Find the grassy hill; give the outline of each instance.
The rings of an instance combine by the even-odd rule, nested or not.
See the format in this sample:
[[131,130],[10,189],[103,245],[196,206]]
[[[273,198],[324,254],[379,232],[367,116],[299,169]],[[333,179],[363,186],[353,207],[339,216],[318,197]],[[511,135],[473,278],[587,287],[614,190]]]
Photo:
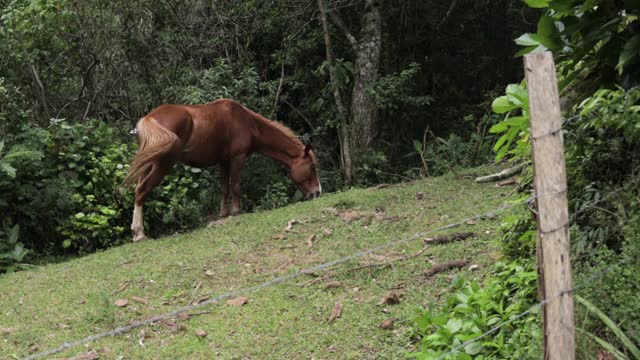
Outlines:
[[[506,194],[512,189],[473,183],[472,176],[459,174],[383,188],[360,189],[334,194],[272,211],[241,215],[193,232],[139,243],[132,243],[81,258],[0,277],[0,358],[18,358],[141,319],[214,297],[220,294],[260,284],[267,280],[339,258],[493,209],[504,203]],[[411,320],[417,307],[437,304],[448,290],[453,276],[482,277],[497,257],[497,219],[486,219],[452,229],[448,232],[474,231],[477,237],[442,245],[425,245],[419,239],[335,266],[329,270],[301,277],[244,295],[249,301],[240,307],[223,301],[188,312],[192,315],[168,319],[113,337],[109,337],[56,354],[57,359],[97,350],[101,359],[252,358],[323,358],[401,358],[411,347]],[[479,270],[450,270],[428,278],[422,273],[434,264],[461,258],[479,266]],[[379,304],[381,299],[392,292],[400,296],[399,304]],[[342,306],[341,316],[332,322],[327,321],[338,301]],[[378,326],[386,319],[394,319],[393,329],[383,329]],[[288,233],[284,229],[292,219],[299,220]],[[128,299],[126,308],[114,304],[118,299]],[[206,336],[197,336],[198,329],[206,332]],[[334,275],[313,283],[313,279]],[[392,265],[379,266],[383,261]]]

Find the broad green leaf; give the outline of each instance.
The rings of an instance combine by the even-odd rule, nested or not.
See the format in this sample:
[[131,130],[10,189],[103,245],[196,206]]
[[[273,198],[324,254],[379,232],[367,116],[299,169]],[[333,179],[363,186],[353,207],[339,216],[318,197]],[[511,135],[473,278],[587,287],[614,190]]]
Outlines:
[[624,46],[619,56],[618,63],[616,66],[619,74],[622,74],[624,67],[630,63],[638,54],[640,50],[640,34],[634,36],[627,41]]
[[416,151],[416,152],[421,153],[422,151],[422,143],[418,140],[414,140],[413,142],[414,148]]
[[509,99],[507,96],[501,96],[497,98],[492,102],[492,108],[495,113],[499,114],[503,114],[509,111],[513,110],[517,108],[517,105],[513,104]]
[[554,37],[549,37],[538,34],[532,34],[531,33],[530,38],[539,43],[539,44],[547,49],[557,49],[561,46],[557,39],[552,38]]
[[551,38],[557,36],[558,32],[554,20],[551,16],[543,15],[539,20],[537,26],[537,35],[542,37]]
[[15,246],[13,253],[13,257],[17,262],[22,261],[22,260],[27,253],[28,252],[24,249],[24,245],[21,243],[17,243]]
[[543,49],[545,48],[541,45],[534,45],[532,46],[528,46],[518,51],[514,56],[515,57],[520,57],[526,55],[526,54],[538,51],[538,49]]
[[483,345],[481,342],[477,341],[472,343],[471,343],[464,347],[466,353],[470,355],[475,355],[482,351]]
[[515,39],[516,44],[523,46],[532,47],[530,46],[535,46],[537,47],[541,43],[533,38],[532,39],[532,34],[528,33],[526,33]]
[[15,224],[9,231],[8,236],[8,243],[12,244],[16,244],[18,239],[19,233],[19,225]]
[[529,7],[534,8],[543,8],[548,7],[549,4],[551,0],[525,0],[525,2]]
[[7,162],[0,160],[0,170],[1,170],[6,173],[9,177],[14,178],[16,177],[16,169]]
[[508,124],[505,124],[504,121],[502,121],[492,126],[489,130],[490,133],[500,133],[506,131],[508,128]]
[[527,91],[525,87],[519,84],[509,84],[506,89],[507,96],[511,102],[527,110],[529,109],[528,96]]
[[462,321],[461,319],[453,318],[448,321],[446,325],[447,330],[448,330],[453,334],[457,333],[461,328],[462,326]]

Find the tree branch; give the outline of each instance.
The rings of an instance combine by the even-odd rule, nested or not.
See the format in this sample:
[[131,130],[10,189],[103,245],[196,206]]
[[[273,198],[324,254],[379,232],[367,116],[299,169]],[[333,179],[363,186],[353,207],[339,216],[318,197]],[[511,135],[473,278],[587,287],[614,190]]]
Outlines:
[[450,16],[452,12],[456,5],[457,0],[452,0],[449,8],[446,13],[446,14],[438,24],[436,27],[436,32],[438,32],[440,28],[446,21]]
[[351,33],[341,20],[338,15],[333,12],[328,12],[329,15],[333,23],[342,31],[349,42],[354,49],[355,50],[357,46],[358,42],[357,40]]

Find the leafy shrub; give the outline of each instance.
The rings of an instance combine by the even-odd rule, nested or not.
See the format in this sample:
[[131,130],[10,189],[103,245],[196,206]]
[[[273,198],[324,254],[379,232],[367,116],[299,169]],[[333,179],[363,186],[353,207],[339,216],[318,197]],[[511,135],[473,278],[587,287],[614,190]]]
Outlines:
[[420,64],[414,62],[410,64],[408,68],[398,73],[385,76],[379,79],[367,93],[375,100],[376,105],[381,109],[386,110],[397,110],[402,106],[424,107],[430,105],[433,100],[431,96],[411,94],[415,91],[415,78],[421,70]]
[[[5,168],[16,176],[12,178],[3,177],[0,171],[0,208],[5,216],[21,226],[22,242],[38,252],[64,252],[82,253],[115,245],[126,239],[133,205],[133,189],[121,186],[128,169],[128,163],[137,147],[119,140],[112,127],[94,120],[81,124],[68,125],[65,121],[56,120],[47,128],[26,128],[10,139],[14,145],[10,154],[23,154],[23,160],[12,163],[18,169]],[[206,220],[206,212],[212,208],[209,172],[180,165],[166,177],[161,186],[157,187],[145,207],[145,223],[151,234],[158,235],[194,227]],[[15,156],[2,158],[3,163]]]
[[467,345],[458,351],[451,350],[467,341],[477,337],[497,325],[509,320],[528,309],[536,302],[536,274],[531,265],[521,265],[517,262],[505,264],[500,262],[495,265],[493,277],[483,285],[458,277],[453,281],[454,291],[448,298],[447,302],[442,308],[421,310],[415,320],[416,333],[420,338],[420,351],[410,355],[417,359],[436,359],[450,352],[444,359],[471,359],[472,357],[486,359],[500,359],[509,358],[530,359],[537,358],[540,351],[541,334],[539,320],[539,314],[535,311],[504,326],[489,336]]
[[19,229],[18,225],[15,225],[8,230],[0,231],[0,273],[6,272],[10,272],[21,267],[20,263],[29,252],[30,251],[25,249],[23,244],[18,241]]
[[251,67],[236,69],[225,59],[218,59],[212,67],[193,74],[190,68],[184,76],[183,84],[170,87],[165,90],[166,97],[176,99],[179,103],[194,104],[204,104],[222,98],[229,98],[237,100],[254,110],[263,113],[270,110],[273,105],[273,97],[264,95],[276,92],[270,82],[261,82],[256,70]]
[[[505,92],[506,94],[495,99],[492,104],[493,111],[498,114],[507,114],[504,120],[494,125],[489,131],[497,134],[504,133],[496,142],[494,146],[497,161],[502,160],[507,154],[513,159],[528,158],[531,152],[529,138],[530,134],[529,123],[529,101],[525,81],[519,84],[512,84],[508,85]],[[517,115],[513,115],[514,111]]]

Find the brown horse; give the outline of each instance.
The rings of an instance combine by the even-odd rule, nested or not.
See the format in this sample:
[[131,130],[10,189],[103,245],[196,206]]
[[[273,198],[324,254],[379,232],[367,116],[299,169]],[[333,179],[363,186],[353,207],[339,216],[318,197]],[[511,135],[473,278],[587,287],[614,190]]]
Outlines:
[[279,123],[268,119],[231,100],[222,99],[203,105],[161,105],[140,120],[136,126],[139,149],[132,162],[125,183],[132,184],[137,182],[135,193],[135,204],[131,228],[134,242],[145,238],[143,226],[143,204],[154,187],[158,184],[177,161],[191,166],[206,167],[219,164],[221,179],[221,192],[222,197],[220,215],[225,218],[228,214],[228,199],[229,187],[231,183],[232,205],[231,214],[235,215],[240,212],[240,174],[247,158],[254,151],[273,158],[288,167],[290,177],[295,185],[308,199],[321,195],[321,185],[315,169],[316,160],[311,146],[303,144],[291,130]]

